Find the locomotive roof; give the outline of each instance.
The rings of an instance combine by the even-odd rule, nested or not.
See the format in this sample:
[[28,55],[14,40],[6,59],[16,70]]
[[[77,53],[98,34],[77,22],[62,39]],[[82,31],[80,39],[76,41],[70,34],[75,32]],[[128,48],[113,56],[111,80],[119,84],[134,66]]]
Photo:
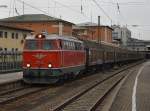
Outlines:
[[[54,34],[50,35],[44,35],[46,36],[46,40],[52,40],[56,39],[63,40],[71,41],[83,43],[83,42],[72,36],[61,36]],[[35,40],[35,36],[37,35],[29,35],[31,36],[27,36],[26,40]]]

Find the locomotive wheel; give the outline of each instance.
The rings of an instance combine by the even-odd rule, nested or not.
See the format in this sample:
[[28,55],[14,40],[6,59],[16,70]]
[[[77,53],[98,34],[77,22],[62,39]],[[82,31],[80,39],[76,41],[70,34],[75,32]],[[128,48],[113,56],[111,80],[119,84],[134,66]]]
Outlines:
[[57,85],[61,85],[64,84],[64,76],[60,76],[57,82]]
[[64,82],[65,81],[68,80],[68,74],[64,74],[63,77]]
[[76,75],[72,72],[70,75],[70,79],[75,79],[76,77]]

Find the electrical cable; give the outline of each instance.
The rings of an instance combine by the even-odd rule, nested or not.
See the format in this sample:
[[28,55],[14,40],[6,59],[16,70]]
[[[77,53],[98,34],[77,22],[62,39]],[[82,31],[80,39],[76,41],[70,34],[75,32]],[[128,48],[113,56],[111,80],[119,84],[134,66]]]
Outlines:
[[28,6],[41,12],[47,15],[49,14],[47,12],[40,9],[36,7],[29,4],[30,3],[25,2],[22,0],[17,0],[18,2],[23,3]]
[[97,6],[106,16],[111,22],[113,21],[109,15],[108,15],[106,11],[105,13],[105,11],[99,4],[96,0],[93,0],[93,1]]
[[[57,3],[62,6],[71,10],[82,15],[87,18],[87,17],[82,11],[82,13],[79,11],[74,9],[67,5],[61,3],[55,0],[52,0],[52,1]],[[83,11],[83,6],[82,9]],[[80,7],[81,7],[81,6],[80,5]]]

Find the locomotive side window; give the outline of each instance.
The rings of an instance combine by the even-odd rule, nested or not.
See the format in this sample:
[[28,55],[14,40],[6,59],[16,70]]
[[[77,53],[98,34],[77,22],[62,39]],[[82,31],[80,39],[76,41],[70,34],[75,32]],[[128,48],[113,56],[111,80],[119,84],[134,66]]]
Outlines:
[[75,50],[75,44],[76,43],[72,42],[72,49]]
[[75,50],[78,50],[78,45],[79,44],[75,43]]
[[78,42],[68,41],[64,40],[63,43],[63,49],[72,50],[82,50],[83,48],[83,44],[82,44]]
[[63,45],[62,43],[63,47],[63,49],[67,49],[67,45],[66,41],[63,41]]
[[80,43],[75,43],[75,49],[77,50],[81,50],[82,48],[82,44]]
[[62,41],[60,39],[59,42],[59,46],[61,50],[63,47]]
[[25,49],[31,50],[35,50],[38,49],[38,42],[35,40],[27,40],[25,43]]

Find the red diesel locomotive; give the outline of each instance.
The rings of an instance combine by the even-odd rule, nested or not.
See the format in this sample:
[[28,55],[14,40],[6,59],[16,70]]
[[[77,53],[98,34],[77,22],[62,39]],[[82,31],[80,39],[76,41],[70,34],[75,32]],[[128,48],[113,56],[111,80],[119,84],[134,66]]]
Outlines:
[[75,76],[81,71],[85,69],[85,64],[86,60],[85,59],[86,53],[84,49],[83,42],[75,38],[71,37],[63,37],[56,35],[52,35],[36,34],[38,35],[33,35],[29,37],[27,37],[25,43],[23,53],[23,78],[24,82],[29,83],[45,83],[43,84],[51,83],[55,83],[60,80],[63,79],[70,77]]

